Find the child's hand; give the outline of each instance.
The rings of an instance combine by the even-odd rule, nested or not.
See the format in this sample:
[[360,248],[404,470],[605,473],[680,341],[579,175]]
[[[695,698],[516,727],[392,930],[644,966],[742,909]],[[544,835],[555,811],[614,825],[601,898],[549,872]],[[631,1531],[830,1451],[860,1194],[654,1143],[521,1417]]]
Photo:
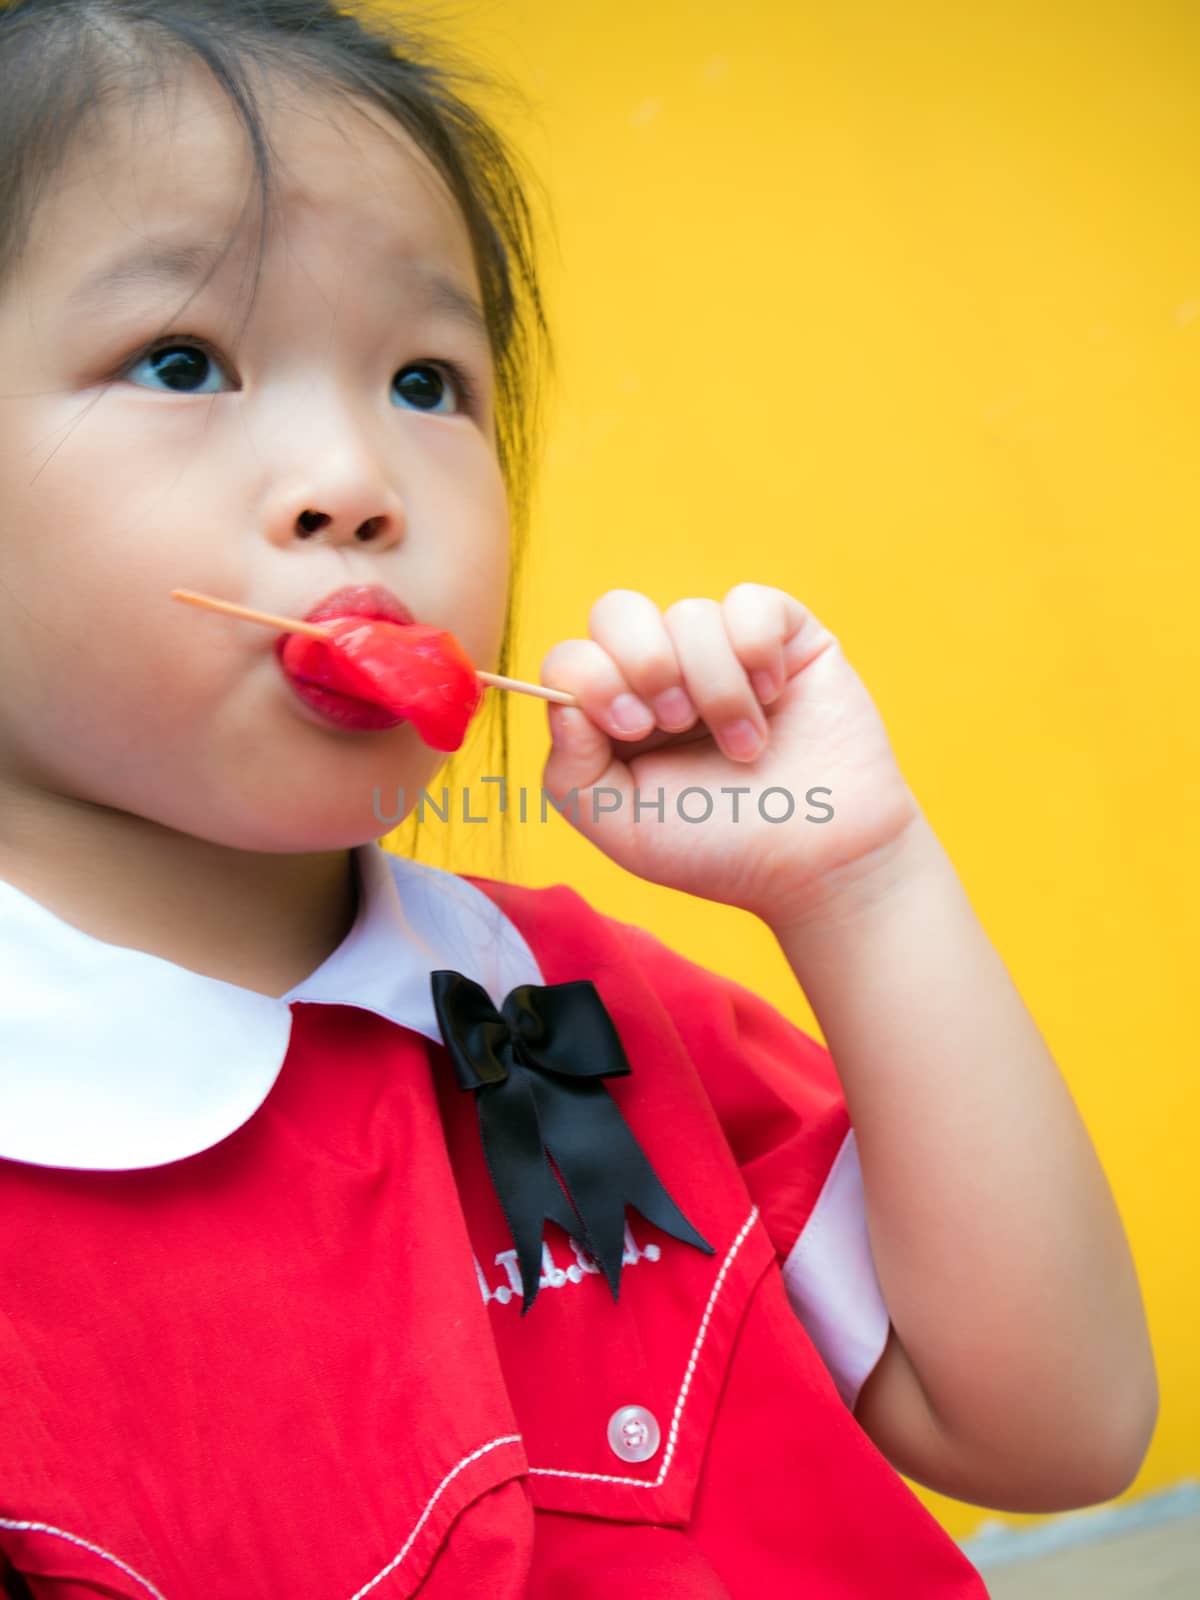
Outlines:
[[[661,611],[647,596],[615,589],[598,599],[589,616],[590,640],[566,640],[553,648],[542,663],[542,682],[575,693],[582,709],[548,706],[553,745],[542,780],[547,793],[577,828],[617,863],[648,880],[752,911],[774,926],[802,920],[833,894],[859,889],[920,812],[896,764],[880,715],[835,639],[796,599],[776,588],[743,582],[722,601],[686,598]],[[641,722],[617,722],[642,702]]]

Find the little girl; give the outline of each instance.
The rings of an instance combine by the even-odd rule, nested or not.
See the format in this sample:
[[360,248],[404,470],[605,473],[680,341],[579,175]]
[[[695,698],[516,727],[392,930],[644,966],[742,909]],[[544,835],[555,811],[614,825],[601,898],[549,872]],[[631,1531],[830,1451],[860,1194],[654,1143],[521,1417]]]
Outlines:
[[546,793],[599,848],[639,877],[753,912],[772,928],[819,1020],[828,1051],[751,994],[557,887],[535,890],[418,865],[380,848],[379,793],[417,798],[444,760],[404,721],[365,727],[360,704],[300,687],[281,670],[279,632],[169,602],[177,585],[292,619],[363,615],[452,629],[478,666],[504,665],[512,535],[524,503],[540,310],[525,200],[507,148],[422,41],[307,0],[19,0],[0,13],[2,143],[0,741],[0,1205],[4,1208],[0,1556],[9,1595],[174,1600],[634,1597],[979,1600],[983,1583],[898,1474],[982,1506],[1046,1512],[1116,1496],[1139,1470],[1158,1401],[1138,1284],[1111,1194],[1067,1090],[896,763],[874,705],[832,636],[793,595],[754,583],[660,609],[634,590],[600,597],[586,639],[558,644],[542,674],[579,704],[551,709]]

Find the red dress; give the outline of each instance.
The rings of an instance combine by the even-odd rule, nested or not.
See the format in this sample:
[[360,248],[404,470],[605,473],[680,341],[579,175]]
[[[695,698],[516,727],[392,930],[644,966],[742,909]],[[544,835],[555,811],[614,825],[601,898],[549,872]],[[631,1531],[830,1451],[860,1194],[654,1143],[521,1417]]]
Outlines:
[[541,1293],[523,1318],[507,1230],[483,1160],[473,1097],[458,1090],[441,1043],[359,1005],[295,1001],[283,1066],[257,1109],[224,1138],[181,1159],[114,1172],[0,1159],[3,1271],[0,1550],[39,1600],[105,1595],[131,1600],[393,1600],[442,1597],[736,1600],[987,1600],[979,1574],[865,1435],[793,1303],[804,1291],[804,1253],[822,1248],[805,1230],[851,1146],[847,1112],[828,1052],[743,988],[687,962],[644,933],[593,912],[574,892],[469,880],[511,919],[548,983],[590,977],[613,1017],[633,1070],[607,1086],[669,1192],[716,1251],[710,1257],[631,1215],[618,1304],[588,1257],[548,1222]]

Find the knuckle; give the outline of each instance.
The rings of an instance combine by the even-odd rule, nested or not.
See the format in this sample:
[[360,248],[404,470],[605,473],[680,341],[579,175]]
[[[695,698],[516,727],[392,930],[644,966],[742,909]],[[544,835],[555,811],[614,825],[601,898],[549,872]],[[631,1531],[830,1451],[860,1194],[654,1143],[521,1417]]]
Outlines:
[[752,667],[764,666],[774,663],[780,654],[779,642],[777,638],[765,636],[760,632],[744,632],[733,636],[738,657],[743,666]]
[[708,620],[719,609],[713,600],[696,597],[689,597],[672,602],[666,609],[664,616],[669,625],[680,625],[685,626]]
[[664,685],[678,679],[679,669],[673,654],[667,650],[652,648],[634,649],[623,659],[622,666],[627,675],[638,680],[641,684]]
[[725,603],[740,607],[748,603],[759,604],[774,592],[766,586],[750,581],[741,581],[730,588],[725,597]]
[[617,588],[606,591],[594,602],[589,611],[589,628],[599,622],[601,626],[618,610],[631,606],[652,607],[653,603],[649,598],[640,592],[628,589]]
[[540,670],[543,677],[549,672],[578,665],[585,659],[591,648],[590,641],[578,639],[568,639],[556,643],[542,659]]
[[705,721],[712,725],[719,725],[753,714],[746,694],[733,687],[722,687],[716,689],[705,697],[700,708]]

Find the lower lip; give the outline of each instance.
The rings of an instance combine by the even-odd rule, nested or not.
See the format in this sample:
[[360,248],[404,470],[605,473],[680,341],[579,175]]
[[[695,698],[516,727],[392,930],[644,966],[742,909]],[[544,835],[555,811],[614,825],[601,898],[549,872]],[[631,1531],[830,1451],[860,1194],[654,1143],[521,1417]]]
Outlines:
[[394,728],[408,720],[404,717],[379,706],[337,693],[302,680],[296,679],[285,673],[285,677],[290,687],[300,701],[319,716],[328,725],[363,731],[376,731]]
[[[303,679],[295,678],[282,667],[282,652],[287,637],[281,635],[274,645],[274,651],[284,677],[296,697],[326,725],[361,731],[379,731],[394,728],[406,722],[407,718],[378,705],[336,692]],[[371,616],[364,616],[364,620],[371,620]]]

